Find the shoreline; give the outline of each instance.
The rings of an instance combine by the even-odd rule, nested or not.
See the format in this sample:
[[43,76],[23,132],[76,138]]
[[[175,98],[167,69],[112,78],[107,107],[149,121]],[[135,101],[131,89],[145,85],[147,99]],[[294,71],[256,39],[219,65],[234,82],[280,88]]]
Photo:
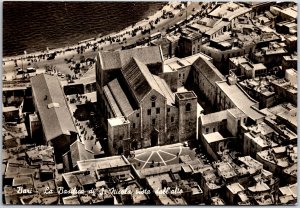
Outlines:
[[[69,52],[68,49],[75,50],[75,52],[78,47],[85,46],[88,44],[93,45],[97,45],[98,49],[107,45],[107,41],[104,39],[111,38],[115,38],[119,37],[120,38],[124,36],[126,36],[125,38],[130,38],[130,36],[128,37],[128,32],[130,32],[137,28],[144,26],[149,25],[149,22],[153,21],[157,18],[161,16],[163,10],[170,11],[174,11],[177,4],[178,5],[182,3],[180,2],[176,2],[171,1],[167,2],[164,3],[166,3],[161,9],[157,11],[152,15],[148,16],[137,22],[132,25],[130,25],[121,30],[116,32],[112,32],[106,35],[99,37],[99,34],[95,37],[79,41],[78,42],[83,42],[79,44],[75,44],[58,48],[49,49],[48,51],[46,50],[42,51],[38,51],[26,54],[22,54],[13,56],[3,56],[2,58],[2,62],[8,62],[16,60],[26,59],[32,57],[37,57],[37,56],[50,54],[56,52],[61,52],[56,55],[64,54],[65,52]],[[97,43],[101,40],[105,40],[105,41],[101,43]],[[91,40],[89,41],[85,42],[82,41],[87,41],[85,40]]]

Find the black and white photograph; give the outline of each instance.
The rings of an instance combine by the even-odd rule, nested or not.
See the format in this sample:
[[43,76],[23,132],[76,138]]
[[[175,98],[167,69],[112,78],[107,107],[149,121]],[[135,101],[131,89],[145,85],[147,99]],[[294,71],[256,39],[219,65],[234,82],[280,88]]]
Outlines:
[[2,1],[2,205],[11,205],[203,205],[246,206],[269,205],[297,205],[297,60],[297,23],[298,9],[296,1],[249,1],[21,1]]

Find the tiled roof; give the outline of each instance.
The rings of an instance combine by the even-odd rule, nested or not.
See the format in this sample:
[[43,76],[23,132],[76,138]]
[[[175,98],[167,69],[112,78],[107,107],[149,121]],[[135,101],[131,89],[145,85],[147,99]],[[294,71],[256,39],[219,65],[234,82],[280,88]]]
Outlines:
[[107,85],[110,91],[118,106],[120,110],[124,116],[129,116],[134,110],[128,99],[128,98],[121,87],[119,82],[118,79],[115,79],[110,82],[109,81],[108,85]]
[[193,65],[195,69],[196,69],[203,74],[212,85],[216,85],[215,84],[216,81],[220,81],[225,80],[224,76],[220,73],[218,69],[209,61],[201,57],[199,57],[194,63]]
[[133,58],[129,63],[128,65],[121,69],[123,75],[131,91],[138,102],[141,102],[144,97],[152,90],[155,90],[162,95],[167,98],[167,103],[171,105],[171,104],[175,102],[175,97],[171,91],[169,87],[164,80],[157,76],[152,74],[151,73],[146,65],[139,60],[135,58]]
[[101,51],[99,52],[100,62],[101,65],[103,70],[122,68],[124,66],[129,62],[132,57],[138,58],[139,60],[147,65],[150,64],[162,63],[163,61],[162,55],[159,46],[151,46],[153,47],[135,48],[127,50],[116,51],[110,52],[112,51]]
[[148,69],[146,65],[139,61],[135,58],[132,58],[130,62],[123,68],[121,70],[122,73],[137,102],[141,102],[144,97],[149,93],[155,83],[154,79],[152,75]]
[[[56,77],[49,75],[45,74],[41,74],[31,78],[32,90],[33,95],[35,102],[42,124],[45,136],[47,141],[49,141],[61,135],[70,135],[70,132],[77,132],[67,105],[64,94],[60,85],[59,81]],[[55,107],[48,108],[48,105],[54,103],[59,107]]]
[[72,145],[71,143],[70,148],[72,163],[74,168],[77,164],[77,161],[90,159],[94,159],[94,157],[93,153],[88,150],[86,150],[84,144],[76,140]]

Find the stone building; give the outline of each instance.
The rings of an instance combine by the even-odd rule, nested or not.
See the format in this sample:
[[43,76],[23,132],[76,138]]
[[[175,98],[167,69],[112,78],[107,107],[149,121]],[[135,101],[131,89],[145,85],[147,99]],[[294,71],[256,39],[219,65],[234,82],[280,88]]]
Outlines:
[[[112,52],[100,52],[97,58],[96,70],[97,76],[97,92],[99,105],[101,109],[105,119],[109,119],[107,126],[110,154],[127,153],[131,149],[139,149],[143,147],[162,145],[185,141],[196,138],[197,106],[197,97],[193,91],[177,93],[173,93],[170,88],[164,80],[158,76],[162,71],[162,55],[159,47],[148,47],[142,48]],[[118,118],[122,120],[122,116],[124,121],[130,125],[130,128],[123,128],[125,122],[114,122],[113,118]],[[121,129],[125,131],[120,135],[113,129]]]
[[209,61],[201,57],[199,57],[194,63],[192,67],[191,73],[189,75],[191,79],[191,83],[193,83],[193,85],[192,89],[197,93],[199,93],[199,95],[204,95],[208,100],[213,107],[216,103],[216,82],[225,80],[224,76],[220,73],[218,69]]
[[179,39],[178,43],[179,49],[179,56],[182,57],[190,56],[200,52],[200,48],[202,44],[202,36],[200,33],[193,31],[190,29],[187,28],[181,32],[182,34]]
[[45,74],[41,74],[31,78],[32,92],[33,100],[35,108],[35,111],[41,123],[42,130],[43,134],[43,138],[39,138],[38,144],[45,144],[50,145],[54,147],[55,158],[57,162],[61,162],[63,154],[70,150],[70,146],[77,138],[78,133],[74,123],[69,109],[67,105],[64,93],[58,79],[53,76]]

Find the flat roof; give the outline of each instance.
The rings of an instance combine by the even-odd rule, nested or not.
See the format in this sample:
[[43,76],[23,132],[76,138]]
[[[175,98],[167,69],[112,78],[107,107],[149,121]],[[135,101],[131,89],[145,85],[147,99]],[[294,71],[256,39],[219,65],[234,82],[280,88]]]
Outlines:
[[229,25],[230,23],[231,22],[222,21],[221,22],[216,24],[217,25],[213,25],[215,26],[209,30],[205,32],[205,34],[210,35],[212,35],[224,27]]
[[6,107],[2,107],[2,109],[3,113],[8,112],[14,111],[18,111],[20,109],[14,106],[8,106]]
[[124,117],[116,117],[114,118],[109,118],[108,120],[108,124],[109,122],[110,126],[117,126],[130,123],[130,121],[125,119]]
[[258,168],[262,169],[263,168],[263,164],[258,161],[254,159],[250,156],[243,156],[245,157],[240,157],[237,159],[246,165],[246,166],[256,168],[256,169]]
[[243,186],[239,183],[233,183],[229,185],[227,185],[227,187],[231,192],[233,194],[237,194],[237,193],[245,190]]
[[242,63],[245,63],[249,61],[243,56],[238,56],[240,57],[232,57],[228,59],[237,66]]
[[117,167],[126,166],[130,165],[130,164],[126,158],[121,155],[122,156],[114,156],[102,158],[85,160],[77,161],[78,167],[80,171],[83,171],[92,169],[96,170],[99,169],[103,169]]
[[227,119],[227,110],[223,110],[225,111],[221,111],[217,112],[204,115],[201,115],[200,117],[202,125],[205,125],[210,124],[216,122],[221,122],[223,120]]
[[176,96],[178,96],[178,98],[182,100],[194,98],[197,98],[196,94],[192,91],[188,91],[186,92],[178,92],[177,91]]
[[220,141],[225,140],[228,138],[224,138],[219,132],[212,132],[214,133],[205,134],[203,135],[205,140],[209,143],[217,142]]

